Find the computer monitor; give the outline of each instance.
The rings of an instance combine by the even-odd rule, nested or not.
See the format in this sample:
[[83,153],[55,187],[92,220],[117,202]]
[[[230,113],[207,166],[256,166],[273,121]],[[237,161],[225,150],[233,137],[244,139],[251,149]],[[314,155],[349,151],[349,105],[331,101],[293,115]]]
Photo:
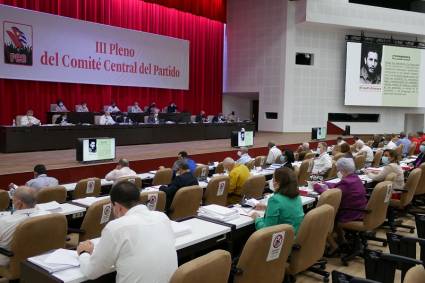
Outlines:
[[82,138],[78,139],[76,149],[76,157],[77,161],[85,163],[86,162],[94,162],[111,160],[115,159],[115,151],[116,153],[115,144],[115,138],[101,137],[94,138]]
[[253,146],[254,142],[254,132],[252,131],[233,131],[231,137],[231,146],[234,147],[248,147]]
[[326,139],[327,133],[327,128],[325,127],[315,127],[317,128],[312,128],[311,137],[312,140],[322,140]]

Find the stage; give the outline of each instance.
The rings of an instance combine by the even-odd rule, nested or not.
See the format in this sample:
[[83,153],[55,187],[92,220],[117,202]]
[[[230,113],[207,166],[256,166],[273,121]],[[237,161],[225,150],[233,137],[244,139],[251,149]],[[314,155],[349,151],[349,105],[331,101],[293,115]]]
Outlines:
[[[116,147],[116,160],[109,162],[90,164],[80,164],[75,160],[75,149],[67,150],[44,151],[21,153],[0,154],[0,188],[5,189],[10,182],[18,184],[22,184],[32,177],[32,170],[34,165],[40,163],[46,165],[50,175],[59,179],[60,183],[74,182],[84,178],[94,176],[103,178],[115,165],[117,159],[124,157],[131,161],[130,167],[137,172],[145,172],[156,169],[160,166],[171,166],[175,160],[178,152],[184,150],[188,152],[197,163],[206,163],[221,160],[228,156],[236,158],[237,149],[230,147],[230,139],[218,139],[214,140],[188,141],[184,142],[122,146]],[[269,141],[273,141],[282,149],[296,149],[300,143],[311,140],[311,133],[285,133],[257,132],[254,138],[254,145],[250,150],[250,156],[267,155],[267,145]],[[331,145],[335,143],[336,135],[328,135],[326,141]],[[317,142],[311,142],[311,148],[317,147]]]

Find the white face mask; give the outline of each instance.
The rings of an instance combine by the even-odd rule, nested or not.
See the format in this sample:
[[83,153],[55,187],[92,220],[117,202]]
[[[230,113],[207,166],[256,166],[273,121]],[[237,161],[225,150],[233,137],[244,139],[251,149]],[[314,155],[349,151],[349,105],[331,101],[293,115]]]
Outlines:
[[341,172],[337,172],[337,176],[340,180],[341,178],[342,180],[343,176]]
[[274,179],[272,179],[268,181],[269,183],[269,189],[274,192],[275,192],[274,183]]

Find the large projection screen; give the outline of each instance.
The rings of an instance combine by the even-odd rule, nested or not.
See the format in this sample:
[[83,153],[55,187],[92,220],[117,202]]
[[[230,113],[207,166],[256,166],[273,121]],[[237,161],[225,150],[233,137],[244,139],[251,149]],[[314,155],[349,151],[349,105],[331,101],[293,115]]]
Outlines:
[[425,107],[425,50],[414,48],[401,47],[357,42],[347,42],[346,74],[345,105],[364,106],[412,107]]

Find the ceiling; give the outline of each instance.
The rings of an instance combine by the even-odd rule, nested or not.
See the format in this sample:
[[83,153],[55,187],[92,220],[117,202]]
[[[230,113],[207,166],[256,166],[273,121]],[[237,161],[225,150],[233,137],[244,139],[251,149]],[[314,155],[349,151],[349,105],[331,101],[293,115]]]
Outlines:
[[350,3],[354,3],[361,4],[376,6],[395,9],[404,10],[410,11],[410,3],[418,0],[349,0]]

